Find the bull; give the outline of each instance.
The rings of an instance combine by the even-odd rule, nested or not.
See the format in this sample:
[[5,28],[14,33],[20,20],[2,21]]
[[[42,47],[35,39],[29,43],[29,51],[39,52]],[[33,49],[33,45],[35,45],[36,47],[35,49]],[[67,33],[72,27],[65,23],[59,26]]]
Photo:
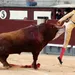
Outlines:
[[31,52],[33,56],[33,59],[32,66],[35,70],[36,69],[38,68],[36,62],[37,64],[38,56],[39,54],[42,49],[53,39],[58,31],[58,28],[54,25],[53,25],[50,23],[40,23],[42,24],[33,26],[31,25],[27,27],[19,29],[19,30],[9,32],[3,33],[0,34],[0,61],[3,65],[5,67],[11,67],[9,63],[6,61],[9,55],[12,54],[18,53],[19,54],[22,52]]

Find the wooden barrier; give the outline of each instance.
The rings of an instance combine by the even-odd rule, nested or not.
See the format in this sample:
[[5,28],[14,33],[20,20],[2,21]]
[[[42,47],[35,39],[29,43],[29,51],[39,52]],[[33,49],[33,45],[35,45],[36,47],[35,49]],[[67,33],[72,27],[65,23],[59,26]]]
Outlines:
[[0,20],[0,33],[5,32],[16,30],[30,25],[36,25],[36,21],[30,20],[25,20],[27,21],[21,20]]

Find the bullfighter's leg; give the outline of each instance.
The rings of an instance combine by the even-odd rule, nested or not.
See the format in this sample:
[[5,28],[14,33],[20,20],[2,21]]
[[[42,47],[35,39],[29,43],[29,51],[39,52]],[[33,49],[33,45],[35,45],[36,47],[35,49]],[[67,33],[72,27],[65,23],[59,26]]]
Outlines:
[[9,55],[0,57],[0,61],[3,65],[5,68],[10,68],[11,67],[6,60],[8,56]]
[[68,44],[69,44],[69,43],[71,36],[72,31],[75,26],[73,25],[75,24],[69,24],[65,25],[66,27],[65,34],[64,43],[59,57],[58,58],[58,59],[60,63],[61,65],[62,63],[62,58],[64,54]]

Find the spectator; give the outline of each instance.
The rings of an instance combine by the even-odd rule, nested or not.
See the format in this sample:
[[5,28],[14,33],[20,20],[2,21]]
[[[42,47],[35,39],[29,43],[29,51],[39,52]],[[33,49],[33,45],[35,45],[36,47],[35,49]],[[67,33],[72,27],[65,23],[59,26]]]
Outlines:
[[27,17],[24,17],[24,20],[27,20]]
[[61,14],[61,10],[58,10],[56,14],[56,19],[58,20],[64,15]]
[[26,5],[29,6],[36,6],[37,4],[37,2],[33,0],[26,0]]
[[70,20],[66,21],[68,22],[64,24],[65,26],[65,34],[63,47],[62,47],[60,55],[58,58],[58,59],[61,65],[63,63],[62,60],[63,57],[66,50],[67,50],[67,46],[69,43],[71,37],[72,31],[75,27],[75,10],[73,10],[67,14],[60,19],[58,20],[57,25],[62,26],[60,25],[68,19]]

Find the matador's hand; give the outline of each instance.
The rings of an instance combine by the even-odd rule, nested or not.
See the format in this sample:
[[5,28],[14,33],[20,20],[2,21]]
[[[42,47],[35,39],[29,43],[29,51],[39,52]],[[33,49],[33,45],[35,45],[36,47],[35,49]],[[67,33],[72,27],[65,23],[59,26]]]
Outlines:
[[59,20],[56,24],[58,25],[56,26],[60,26],[61,24],[61,22]]

